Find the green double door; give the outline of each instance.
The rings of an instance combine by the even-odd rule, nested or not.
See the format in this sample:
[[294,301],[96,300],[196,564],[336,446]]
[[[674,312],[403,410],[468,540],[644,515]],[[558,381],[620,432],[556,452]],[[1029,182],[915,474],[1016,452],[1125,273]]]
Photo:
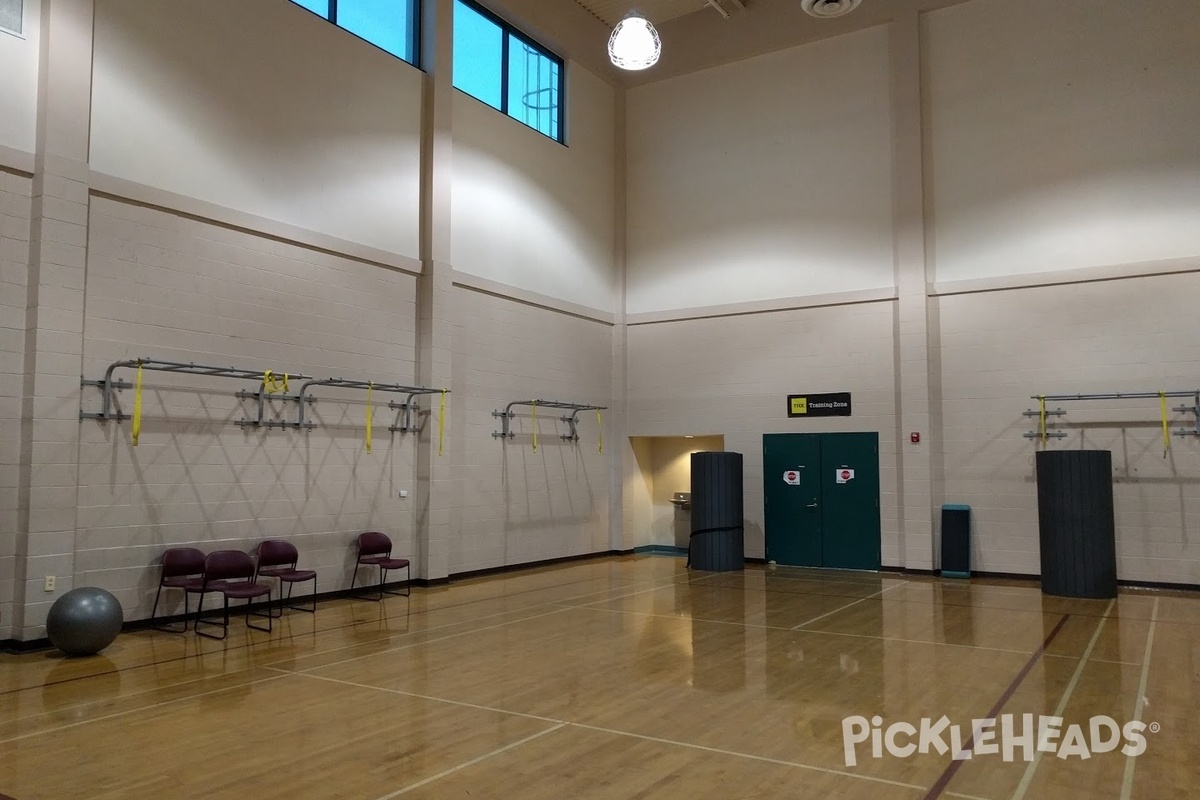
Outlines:
[[763,435],[765,526],[766,558],[781,565],[867,570],[879,570],[881,562],[878,449],[878,433],[768,434]]

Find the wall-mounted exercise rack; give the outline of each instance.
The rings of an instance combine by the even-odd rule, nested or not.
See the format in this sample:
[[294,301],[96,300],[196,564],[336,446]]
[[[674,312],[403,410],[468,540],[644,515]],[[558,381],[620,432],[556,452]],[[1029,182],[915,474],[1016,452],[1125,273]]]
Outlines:
[[309,388],[319,386],[408,395],[405,403],[389,402],[389,408],[404,411],[402,424],[389,426],[389,432],[405,432],[413,429],[412,418],[413,413],[419,410],[415,400],[417,396],[449,393],[449,390],[435,389],[427,387],[385,383],[378,383],[356,379],[330,378],[308,380],[300,387],[297,418],[295,423],[282,422],[277,424],[285,427],[302,428],[313,428],[316,424],[305,420],[304,410],[307,403],[316,399],[308,396]]
[[[1090,394],[1036,395],[1030,398],[1039,402],[1039,409],[1026,409],[1022,416],[1038,418],[1038,430],[1026,432],[1023,438],[1046,440],[1050,438],[1066,438],[1068,434],[1064,431],[1047,430],[1047,417],[1064,417],[1068,413],[1064,408],[1046,409],[1046,403],[1103,400],[1156,399],[1160,401],[1161,417],[1165,448],[1169,449],[1169,435],[1183,437],[1200,436],[1200,389],[1179,391],[1094,393]],[[1182,428],[1169,431],[1167,398],[1190,398],[1193,404],[1170,407],[1171,411],[1178,413],[1190,413],[1197,419],[1194,428]]]
[[578,441],[579,437],[577,429],[578,414],[583,411],[594,410],[599,411],[606,410],[607,406],[538,399],[533,400],[515,401],[508,403],[503,411],[493,410],[492,416],[499,418],[501,422],[501,430],[492,432],[493,438],[509,439],[514,438],[515,434],[510,427],[510,420],[514,417],[513,406],[529,406],[533,408],[535,417],[537,408],[549,408],[571,411],[558,419],[567,423],[569,427],[569,433],[560,435],[561,439],[565,441]]
[[[289,379],[305,380],[311,377],[297,373],[277,373],[271,370],[252,370],[239,368],[201,365],[193,362],[178,362],[147,358],[115,361],[108,366],[101,380],[88,380],[81,375],[81,387],[98,387],[101,392],[101,408],[99,412],[88,412],[81,408],[80,419],[115,420],[120,422],[132,417],[115,407],[113,391],[134,387],[130,382],[120,379],[114,379],[114,371],[123,368],[240,380],[252,380],[261,384],[260,392],[241,391],[236,394],[240,398],[252,397],[258,400],[258,419],[240,419],[236,424],[243,427],[262,425],[265,412],[265,396],[278,390],[278,399],[297,400],[299,396],[287,394],[286,386]],[[282,384],[275,383],[273,376],[282,377]]]
[[[134,383],[114,377],[114,371],[123,368],[220,378],[254,381],[260,385],[256,391],[242,390],[235,394],[240,399],[254,399],[257,404],[257,417],[247,417],[235,422],[240,427],[314,428],[316,424],[305,420],[305,408],[318,400],[308,393],[313,386],[323,386],[404,394],[408,396],[404,403],[389,403],[389,408],[404,411],[401,424],[389,426],[389,432],[413,430],[413,414],[419,410],[414,398],[422,395],[445,394],[450,390],[342,378],[317,379],[301,373],[213,366],[148,358],[140,358],[112,362],[101,380],[89,380],[81,376],[81,387],[95,386],[101,390],[101,408],[97,413],[80,409],[80,419],[115,420],[119,422],[132,418],[137,420],[140,404],[135,398],[135,411],[132,416],[115,407],[114,390],[133,388]],[[296,402],[297,410],[295,421],[265,419],[268,398]],[[288,385],[291,380],[303,381],[297,393],[288,393]]]

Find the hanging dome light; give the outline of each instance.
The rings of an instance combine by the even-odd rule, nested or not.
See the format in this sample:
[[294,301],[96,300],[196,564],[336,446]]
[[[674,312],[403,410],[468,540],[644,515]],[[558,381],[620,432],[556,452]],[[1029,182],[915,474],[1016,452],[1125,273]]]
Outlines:
[[661,41],[655,28],[650,22],[635,11],[630,11],[614,28],[608,44],[608,51],[611,62],[619,68],[632,71],[646,69],[658,62],[661,52]]

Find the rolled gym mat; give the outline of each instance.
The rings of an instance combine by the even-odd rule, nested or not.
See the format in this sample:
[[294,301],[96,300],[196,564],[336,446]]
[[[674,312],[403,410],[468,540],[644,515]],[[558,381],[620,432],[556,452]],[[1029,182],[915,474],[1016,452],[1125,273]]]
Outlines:
[[1036,456],[1042,591],[1057,596],[1087,598],[1111,598],[1117,595],[1117,578],[1111,452],[1100,450],[1039,451]]

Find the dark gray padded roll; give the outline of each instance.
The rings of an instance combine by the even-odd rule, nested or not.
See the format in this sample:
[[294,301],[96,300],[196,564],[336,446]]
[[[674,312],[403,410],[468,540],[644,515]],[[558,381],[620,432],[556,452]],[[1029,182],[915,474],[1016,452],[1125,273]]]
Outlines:
[[691,515],[692,531],[689,543],[689,563],[697,569],[713,571],[727,571],[744,569],[743,519],[743,459],[740,453],[723,451],[719,452],[700,452],[691,454]]
[[1073,450],[1069,451],[1041,451],[1036,454],[1042,591],[1057,596],[1088,598],[1111,598],[1117,595],[1117,580],[1111,452],[1098,450]]

